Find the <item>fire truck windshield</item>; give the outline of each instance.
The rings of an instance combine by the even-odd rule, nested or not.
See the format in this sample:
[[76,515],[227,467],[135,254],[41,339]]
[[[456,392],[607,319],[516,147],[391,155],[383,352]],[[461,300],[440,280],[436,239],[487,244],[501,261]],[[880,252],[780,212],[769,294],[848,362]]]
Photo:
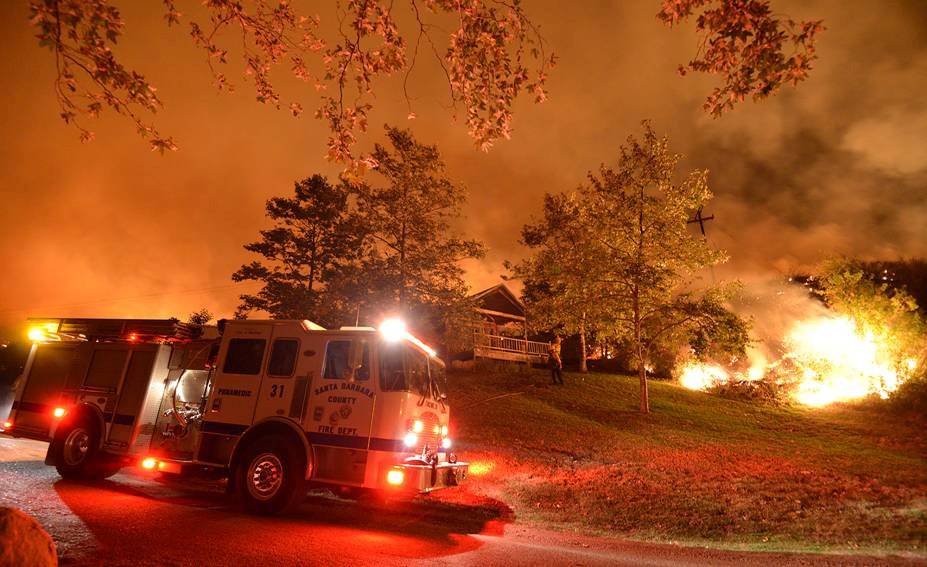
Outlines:
[[380,371],[381,389],[385,391],[409,391],[417,393],[423,396],[441,396],[444,392],[444,370],[440,363],[429,364],[429,359],[425,354],[410,345],[402,343],[381,343],[380,352]]
[[439,398],[443,398],[447,396],[447,383],[446,370],[443,364],[431,358],[429,361],[430,376]]

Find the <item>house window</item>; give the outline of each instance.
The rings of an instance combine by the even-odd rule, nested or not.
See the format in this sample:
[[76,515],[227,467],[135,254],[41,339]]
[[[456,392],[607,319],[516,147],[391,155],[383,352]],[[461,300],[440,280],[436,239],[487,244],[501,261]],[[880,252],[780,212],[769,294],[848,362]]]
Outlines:
[[223,372],[229,374],[256,375],[260,373],[263,356],[266,344],[266,340],[262,339],[251,339],[235,338],[230,340],[223,368]]

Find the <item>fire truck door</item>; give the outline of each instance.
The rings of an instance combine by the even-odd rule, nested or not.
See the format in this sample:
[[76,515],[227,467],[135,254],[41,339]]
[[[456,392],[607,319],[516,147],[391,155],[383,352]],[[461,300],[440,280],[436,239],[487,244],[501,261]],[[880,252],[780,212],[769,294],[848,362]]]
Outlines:
[[314,444],[365,450],[368,446],[374,409],[375,389],[372,378],[370,344],[365,337],[329,337],[324,346],[321,377],[313,383],[307,411],[306,427]]
[[305,340],[301,340],[295,331],[286,327],[275,327],[268,358],[257,402],[254,418],[255,423],[267,417],[282,416],[301,422],[303,414],[307,390],[312,378],[311,364],[315,363],[314,359],[304,356]]
[[219,355],[217,368],[204,417],[203,431],[223,435],[239,435],[252,423],[261,385],[262,371],[270,349],[271,335],[271,327],[266,325],[250,325],[238,323],[226,329]]

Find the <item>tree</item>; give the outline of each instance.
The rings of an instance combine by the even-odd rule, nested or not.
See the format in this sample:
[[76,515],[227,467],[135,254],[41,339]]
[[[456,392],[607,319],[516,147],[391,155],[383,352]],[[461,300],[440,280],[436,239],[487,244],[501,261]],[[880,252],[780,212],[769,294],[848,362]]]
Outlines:
[[590,332],[598,328],[601,320],[600,285],[591,271],[600,259],[601,247],[592,230],[586,211],[577,195],[573,194],[546,194],[544,200],[543,218],[537,222],[523,226],[521,243],[534,251],[532,255],[517,265],[507,264],[514,277],[524,279],[523,296],[531,316],[531,325],[537,329],[560,331],[580,336],[580,372],[587,372],[587,338]]
[[213,314],[205,307],[197,311],[190,313],[187,319],[186,323],[192,327],[194,335],[201,336],[203,332],[203,328],[213,319]]
[[[386,126],[386,133],[391,149],[378,143],[371,155],[376,164],[374,171],[386,184],[374,185],[366,181],[352,189],[356,194],[357,223],[364,235],[364,254],[362,264],[348,277],[366,298],[357,298],[368,309],[392,309],[404,315],[431,313],[436,309],[443,312],[466,298],[467,288],[459,262],[465,259],[483,257],[483,244],[452,234],[450,223],[457,220],[466,197],[466,189],[447,178],[437,147],[418,143],[408,131]],[[343,285],[342,289],[350,289],[352,285]]]
[[726,261],[725,254],[710,247],[705,239],[693,235],[687,228],[690,213],[700,208],[711,198],[706,171],[692,171],[679,183],[673,182],[680,155],[670,153],[667,138],[657,138],[648,122],[644,122],[644,136],[639,140],[630,136],[622,147],[615,168],[602,165],[597,173],[590,173],[585,207],[602,250],[594,275],[605,288],[601,301],[608,311],[612,333],[618,338],[629,338],[633,347],[640,380],[640,411],[649,412],[649,398],[645,366],[651,349],[673,334],[707,327],[722,315],[728,316],[722,305],[724,294],[719,290],[698,293],[694,290],[696,274],[700,269]]
[[274,318],[291,319],[311,318],[323,324],[334,325],[344,319],[343,306],[331,297],[326,297],[328,282],[342,266],[348,266],[356,260],[361,241],[348,209],[349,190],[342,185],[332,185],[319,174],[294,183],[294,197],[273,197],[266,202],[266,214],[275,222],[272,228],[260,231],[261,237],[259,241],[245,245],[245,249],[259,255],[263,258],[244,265],[231,276],[234,281],[260,281],[264,287],[256,294],[244,294],[235,316],[244,317],[251,311],[264,311]]
[[[689,19],[696,12],[701,12],[696,19],[696,28],[701,38],[695,57],[688,64],[679,66],[678,72],[684,76],[688,71],[703,72],[722,76],[723,85],[715,88],[704,104],[704,109],[714,117],[718,117],[749,95],[756,101],[767,98],[786,84],[796,85],[807,78],[816,57],[815,45],[818,33],[824,30],[822,21],[796,22],[790,19],[781,20],[773,14],[768,0],[663,0],[661,9],[657,17],[671,27]],[[793,49],[787,53],[788,45]]]
[[[314,117],[325,121],[329,128],[328,159],[349,164],[357,172],[367,163],[352,152],[358,133],[365,132],[377,81],[397,73],[404,74],[403,93],[410,102],[407,84],[422,48],[437,60],[447,79],[451,104],[463,104],[468,131],[480,148],[488,149],[496,139],[510,137],[513,103],[527,90],[538,103],[546,99],[545,80],[556,59],[547,53],[538,27],[528,18],[519,1],[505,2],[482,0],[413,0],[403,5],[412,28],[400,31],[393,3],[386,0],[349,0],[338,5],[340,21],[325,34],[319,17],[301,14],[285,1],[259,0],[207,0],[188,24],[193,43],[204,51],[206,62],[220,91],[234,88],[222,69],[229,61],[231,49],[241,53],[245,77],[253,83],[257,101],[300,117],[304,108],[299,100],[283,101],[271,75],[275,67],[286,66],[297,80],[312,85],[318,101]],[[125,66],[114,50],[125,23],[117,7],[108,0],[30,0],[31,24],[35,27],[40,46],[48,47],[54,55],[57,71],[55,90],[64,121],[77,127],[83,141],[93,138],[83,119],[96,117],[107,109],[129,118],[142,136],[147,137],[153,150],[176,150],[174,138],[162,134],[143,117],[162,108],[154,86],[140,73]],[[183,17],[175,0],[163,0],[167,26],[178,25]],[[446,47],[441,55],[439,31],[446,34]]]
[[208,309],[204,307],[196,312],[192,312],[188,317],[187,322],[188,324],[200,327],[207,325],[214,317]]
[[852,319],[862,336],[872,336],[875,343],[883,346],[899,374],[905,376],[912,374],[927,361],[927,322],[919,312],[917,301],[902,287],[896,287],[865,270],[869,263],[842,258],[829,260],[822,265],[819,275],[819,292],[830,309]]

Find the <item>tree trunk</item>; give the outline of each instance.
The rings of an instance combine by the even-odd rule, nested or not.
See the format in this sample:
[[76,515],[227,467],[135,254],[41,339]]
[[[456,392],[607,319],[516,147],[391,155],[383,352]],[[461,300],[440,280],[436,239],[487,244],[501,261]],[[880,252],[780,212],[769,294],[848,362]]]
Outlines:
[[640,412],[646,414],[650,412],[648,387],[646,375],[646,371],[642,349],[642,347],[638,344],[638,362],[639,370],[640,392]]
[[[640,412],[646,414],[650,412],[648,387],[647,383],[643,344],[640,297],[640,279],[634,283],[633,293],[634,336],[639,368],[640,392]],[[644,244],[644,186],[640,184],[639,189],[638,233],[637,252],[638,260],[636,278],[640,278],[644,262],[643,248]]]
[[649,403],[649,395],[646,374],[645,361],[642,337],[641,334],[640,307],[639,303],[638,290],[635,285],[633,301],[634,319],[634,337],[636,354],[640,384],[640,412],[645,414],[650,412]]
[[585,313],[579,328],[580,352],[580,365],[579,370],[582,374],[588,372],[587,360],[586,336],[584,323],[585,317]]

